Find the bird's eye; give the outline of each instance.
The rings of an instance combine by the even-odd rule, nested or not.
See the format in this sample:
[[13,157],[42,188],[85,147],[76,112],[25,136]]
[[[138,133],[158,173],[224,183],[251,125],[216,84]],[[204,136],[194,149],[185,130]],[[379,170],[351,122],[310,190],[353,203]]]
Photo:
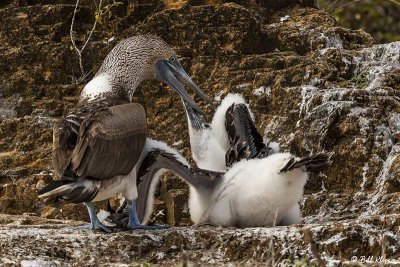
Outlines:
[[175,57],[171,57],[170,60],[172,62],[176,61],[175,60]]

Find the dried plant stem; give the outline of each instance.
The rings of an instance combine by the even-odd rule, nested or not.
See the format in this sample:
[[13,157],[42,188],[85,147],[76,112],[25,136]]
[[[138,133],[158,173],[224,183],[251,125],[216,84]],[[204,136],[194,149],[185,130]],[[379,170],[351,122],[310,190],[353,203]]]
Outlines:
[[328,12],[332,12],[333,11],[335,6],[340,0],[335,0],[327,9]]
[[[330,13],[336,11],[343,9],[344,7],[348,6],[357,2],[358,2],[362,1],[360,0],[344,1],[338,0],[336,0],[332,2],[325,10]],[[400,5],[400,1],[399,3],[397,0],[385,0],[398,5]]]
[[[74,48],[78,55],[79,63],[81,72],[81,76],[77,81],[77,83],[81,83],[87,76],[90,72],[86,73],[85,72],[83,64],[82,54],[84,50],[88,44],[96,28],[97,24],[97,20],[95,19],[93,26],[89,34],[88,38],[86,38],[85,42],[81,48],[78,48],[77,44],[76,43],[76,34],[73,30],[76,16],[79,10],[79,6],[80,0],[77,0],[75,6],[71,23],[70,30],[70,34],[71,42]],[[100,11],[101,11],[103,2],[103,0],[100,0],[98,5],[96,5],[96,9]]]
[[267,259],[265,265],[267,267],[274,267],[275,265],[275,250],[274,241],[273,237],[271,237],[268,248],[267,249]]
[[347,6],[357,2],[359,2],[362,0],[354,0],[352,1],[351,1],[340,6],[336,8],[335,9],[335,10],[339,10]]
[[[385,262],[386,258],[386,244],[385,237],[384,233],[387,225],[387,217],[388,203],[386,203],[385,207],[385,211],[384,215],[382,228],[383,228],[380,235],[381,239],[381,253],[382,261]],[[379,266],[383,266],[382,262],[380,262]]]
[[309,244],[311,249],[311,251],[315,259],[317,260],[318,266],[325,267],[326,267],[326,263],[325,262],[322,258],[319,250],[318,247],[313,238],[310,229],[306,228],[303,232],[304,232],[304,238],[305,242]]
[[395,4],[400,5],[400,2],[398,2],[394,0],[387,0]]

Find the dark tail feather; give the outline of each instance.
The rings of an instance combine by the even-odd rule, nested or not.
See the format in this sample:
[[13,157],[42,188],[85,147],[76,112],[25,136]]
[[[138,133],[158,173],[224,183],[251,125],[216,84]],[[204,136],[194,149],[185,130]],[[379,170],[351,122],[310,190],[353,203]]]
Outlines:
[[287,172],[297,168],[301,168],[304,167],[304,169],[308,172],[319,172],[326,169],[331,163],[330,159],[332,154],[328,153],[320,153],[313,155],[297,160],[293,157],[289,160],[287,164],[279,171],[282,173]]
[[53,203],[55,204],[61,202],[66,202],[77,203],[88,202],[94,199],[98,192],[99,188],[95,186],[88,188],[84,186],[76,184],[77,183],[73,181],[63,180],[51,181],[46,187],[45,187],[38,192],[38,197],[42,199],[47,203]]
[[52,181],[38,192],[38,197],[42,199],[44,202],[49,203],[55,204],[59,203],[62,199],[62,197],[67,195],[71,193],[73,190],[72,181],[62,180],[58,180],[56,181]]
[[43,195],[60,187],[68,184],[72,183],[72,181],[62,180],[59,180],[55,181],[51,181],[48,185],[41,189],[38,193],[38,194],[40,198],[42,194]]

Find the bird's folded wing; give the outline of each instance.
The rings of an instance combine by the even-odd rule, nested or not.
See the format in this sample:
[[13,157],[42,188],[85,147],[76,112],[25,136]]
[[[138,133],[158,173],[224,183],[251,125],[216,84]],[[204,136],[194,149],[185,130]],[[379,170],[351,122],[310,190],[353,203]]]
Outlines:
[[258,157],[262,154],[266,153],[268,149],[265,145],[262,137],[258,131],[250,115],[250,112],[245,104],[232,104],[228,109],[225,115],[226,120],[225,125],[230,143],[230,149],[226,153],[226,165],[230,166],[234,163],[239,161],[245,158],[250,159]]
[[[145,112],[142,106],[136,103],[131,103],[108,107],[94,111],[87,115],[80,124],[79,136],[71,150],[66,144],[58,144],[64,137],[67,131],[68,127],[55,128],[53,156],[53,164],[57,174],[65,177],[71,175],[76,178],[90,177],[96,179],[108,179],[118,175],[128,175],[138,161],[145,143],[147,135],[147,126]],[[67,122],[62,123],[64,127]]]
[[56,179],[66,179],[70,178],[72,181],[74,177],[72,170],[68,169],[71,160],[71,156],[73,152],[73,147],[75,146],[77,138],[77,134],[73,131],[65,118],[63,118],[56,122],[53,128],[53,140],[52,161]]
[[178,160],[176,155],[172,154],[160,149],[154,149],[147,154],[139,168],[137,181],[138,185],[137,213],[140,221],[142,222],[148,210],[152,208],[148,206],[149,198],[153,198],[153,193],[150,189],[152,184],[156,182],[154,180],[159,178],[161,174],[158,172],[162,169],[169,170],[179,176],[189,184],[196,188],[211,188],[218,184],[222,178],[224,173],[222,173],[193,168],[182,163]]

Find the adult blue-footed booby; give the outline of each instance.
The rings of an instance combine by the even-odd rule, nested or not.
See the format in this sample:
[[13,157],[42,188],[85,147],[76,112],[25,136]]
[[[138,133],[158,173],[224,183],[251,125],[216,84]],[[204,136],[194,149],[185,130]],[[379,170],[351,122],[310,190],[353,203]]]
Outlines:
[[94,77],[83,89],[77,107],[55,125],[53,139],[53,164],[58,180],[51,182],[39,192],[39,197],[48,202],[57,202],[62,201],[76,203],[83,203],[88,207],[91,223],[88,227],[92,229],[101,229],[108,232],[112,230],[99,222],[91,202],[108,199],[117,193],[122,193],[126,199],[132,202],[129,217],[128,228],[160,229],[160,227],[142,225],[137,218],[135,201],[137,197],[136,176],[136,165],[149,150],[152,143],[147,140],[147,128],[145,112],[142,106],[136,103],[129,103],[136,88],[143,80],[156,79],[163,81],[173,88],[197,113],[201,111],[185,90],[181,82],[191,88],[204,99],[211,103],[203,91],[195,84],[182,68],[173,50],[161,38],[151,35],[144,35],[126,39],[115,46],[105,59],[101,67]]
[[[192,221],[196,223],[205,222],[216,225],[248,227],[255,226],[269,226],[275,224],[285,225],[299,223],[301,217],[298,202],[302,197],[304,185],[308,177],[307,172],[318,171],[329,165],[330,155],[325,153],[321,153],[300,159],[293,156],[288,153],[277,153],[269,155],[270,150],[264,143],[254,124],[251,113],[245,101],[239,95],[228,95],[217,109],[211,126],[206,124],[204,117],[184,102],[188,117],[192,151],[197,163],[214,167],[213,171],[191,168],[182,159],[179,153],[170,149],[166,151],[160,149],[154,150],[148,154],[141,165],[139,172],[141,183],[139,187],[138,209],[139,219],[145,222],[151,212],[152,190],[147,189],[154,186],[163,169],[169,169],[176,173],[188,183],[190,190],[189,208]],[[226,160],[225,166],[229,169],[226,173],[214,172],[215,168],[223,168],[222,164],[216,166],[208,163],[208,159],[201,156],[218,149],[227,154],[221,157]],[[208,146],[207,142],[214,138],[218,148]]]

